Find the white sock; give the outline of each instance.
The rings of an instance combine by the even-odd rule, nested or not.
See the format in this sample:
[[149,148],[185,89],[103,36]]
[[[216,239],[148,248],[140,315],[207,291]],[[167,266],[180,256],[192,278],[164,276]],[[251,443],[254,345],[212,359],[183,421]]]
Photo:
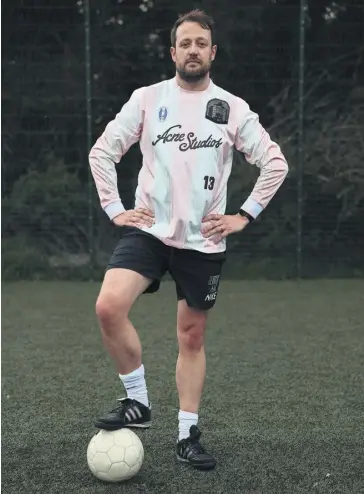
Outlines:
[[188,437],[189,437],[190,433],[190,427],[193,425],[197,425],[198,421],[198,414],[184,411],[180,410],[178,415],[179,425],[179,437],[178,439],[179,441]]
[[136,400],[146,406],[149,406],[149,402],[146,384],[145,377],[144,378],[145,373],[143,363],[141,366],[132,372],[126,375],[118,374],[124,386],[127,393],[128,398]]

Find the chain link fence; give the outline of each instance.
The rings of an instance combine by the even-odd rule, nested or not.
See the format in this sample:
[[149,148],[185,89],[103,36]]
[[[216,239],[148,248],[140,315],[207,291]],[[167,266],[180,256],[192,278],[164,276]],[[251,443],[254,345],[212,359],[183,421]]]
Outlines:
[[[88,150],[135,89],[174,76],[174,68],[169,56],[169,32],[177,16],[187,9],[184,1],[107,1],[16,0],[3,6],[2,177],[3,228],[2,233],[3,278],[87,278],[100,276],[119,234],[101,210],[88,163]],[[362,276],[364,271],[364,71],[364,9],[361,1],[230,1],[195,2],[187,8],[203,7],[215,17],[218,33],[218,55],[211,74],[214,82],[246,100],[275,140],[279,142],[289,162],[290,172],[284,185],[265,212],[243,235],[231,237],[228,244],[227,276],[242,278],[279,277]],[[236,153],[229,185],[228,212],[235,212],[253,187],[258,171]],[[139,148],[135,145],[117,166],[120,195],[126,207],[132,207],[141,158]]]

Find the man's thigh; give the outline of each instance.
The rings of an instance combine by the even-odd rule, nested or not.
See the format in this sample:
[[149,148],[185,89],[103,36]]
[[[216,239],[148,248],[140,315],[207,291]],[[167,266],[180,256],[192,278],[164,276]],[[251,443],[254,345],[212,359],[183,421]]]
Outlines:
[[142,293],[146,291],[152,283],[151,279],[145,277],[137,272],[128,269],[118,268],[115,269],[111,268],[106,271],[97,301],[96,308],[98,315],[102,317],[102,314],[109,314],[115,310],[119,311],[120,309],[129,310]]
[[161,280],[167,269],[168,255],[168,247],[163,244],[160,240],[134,227],[125,226],[120,229],[121,233],[121,237],[107,266],[107,270],[118,268],[130,270],[135,272],[152,281],[143,293],[151,293],[156,292],[159,288]]
[[216,302],[223,265],[226,259],[226,253],[208,254],[190,250],[174,249],[171,258],[169,269],[171,275],[175,281],[178,300],[186,300],[188,306],[195,309],[202,310],[208,310],[212,308]]

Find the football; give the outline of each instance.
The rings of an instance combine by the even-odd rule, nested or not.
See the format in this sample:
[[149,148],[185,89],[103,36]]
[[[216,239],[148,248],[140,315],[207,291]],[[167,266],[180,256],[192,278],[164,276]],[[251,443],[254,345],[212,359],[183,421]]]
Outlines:
[[91,471],[98,479],[108,482],[121,482],[129,479],[135,476],[139,471],[142,465],[144,458],[144,449],[141,441],[137,435],[130,429],[124,428],[119,430],[111,431],[101,430],[93,436],[89,443],[87,450],[87,459],[88,465]]

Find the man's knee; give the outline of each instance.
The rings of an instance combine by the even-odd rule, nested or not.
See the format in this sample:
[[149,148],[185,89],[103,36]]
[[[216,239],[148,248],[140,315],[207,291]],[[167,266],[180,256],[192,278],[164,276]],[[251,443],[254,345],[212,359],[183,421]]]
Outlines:
[[182,348],[188,351],[199,351],[203,347],[204,343],[204,339],[206,324],[206,314],[201,311],[190,311],[192,312],[184,317],[179,317],[177,329],[178,339],[180,349]]
[[126,302],[121,299],[117,299],[113,294],[109,293],[104,294],[102,292],[97,299],[95,308],[96,314],[103,329],[111,326],[122,319],[127,319],[130,308]]
[[141,293],[143,293],[150,283],[148,279],[138,273],[131,270],[121,269],[111,269],[107,271],[104,280],[99,296],[96,302],[96,314],[103,329],[127,319],[130,310],[135,301]]

